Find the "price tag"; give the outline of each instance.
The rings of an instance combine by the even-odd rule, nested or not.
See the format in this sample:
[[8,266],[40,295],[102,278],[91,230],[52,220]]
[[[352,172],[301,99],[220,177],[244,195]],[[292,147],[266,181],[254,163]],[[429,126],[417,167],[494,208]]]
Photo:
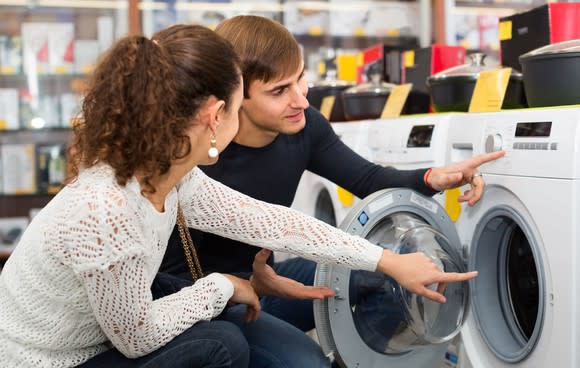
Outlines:
[[323,98],[322,101],[320,109],[321,114],[328,120],[330,119],[331,114],[335,100],[335,96],[331,95]]
[[499,31],[498,29],[499,37],[500,41],[503,41],[512,39],[512,22],[510,21],[504,21],[499,23]]
[[0,67],[0,74],[11,75],[12,75],[16,74],[16,70],[15,67],[8,65],[4,65]]
[[501,108],[511,73],[511,68],[502,68],[502,69],[483,71],[479,74],[470,103],[469,112],[488,112],[501,110]]
[[414,51],[405,51],[403,54],[404,62],[404,66],[408,68],[413,67],[415,64],[415,60],[414,62],[415,56],[415,55]]
[[400,116],[408,96],[413,85],[409,83],[397,86],[392,89],[388,97],[380,117],[383,119],[388,118],[394,118]]

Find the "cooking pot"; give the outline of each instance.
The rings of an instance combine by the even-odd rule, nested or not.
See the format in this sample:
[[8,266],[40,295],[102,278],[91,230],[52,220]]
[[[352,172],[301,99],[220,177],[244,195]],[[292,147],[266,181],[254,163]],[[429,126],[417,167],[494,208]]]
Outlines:
[[381,74],[372,74],[370,82],[351,87],[343,91],[341,95],[342,97],[344,112],[346,120],[362,120],[379,118],[383,110],[388,97],[395,85],[381,81]]
[[329,117],[329,122],[338,122],[346,120],[343,108],[343,102],[340,96],[341,92],[346,89],[353,86],[353,82],[338,80],[335,78],[330,78],[315,82],[309,85],[307,96],[307,100],[309,101],[310,105],[320,110],[324,97],[335,96],[335,100]]
[[580,39],[556,43],[538,48],[519,57],[522,68],[525,90],[530,107],[539,107],[580,104]]
[[[469,63],[444,70],[432,76],[428,77],[427,82],[431,98],[433,109],[438,112],[457,111],[467,112],[468,110],[478,76],[481,71],[498,69],[498,66],[487,66],[484,62],[486,55],[482,53],[469,54],[470,59]],[[502,107],[504,109],[522,108],[527,106],[522,79],[522,74],[512,69]]]

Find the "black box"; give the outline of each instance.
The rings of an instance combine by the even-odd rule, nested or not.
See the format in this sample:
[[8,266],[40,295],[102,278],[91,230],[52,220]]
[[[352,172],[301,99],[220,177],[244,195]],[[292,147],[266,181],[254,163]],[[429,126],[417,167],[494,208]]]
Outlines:
[[500,57],[502,65],[521,71],[521,66],[518,57],[530,51],[549,44],[573,39],[580,38],[580,3],[550,3],[524,12],[501,18],[499,24],[499,33],[501,53]]

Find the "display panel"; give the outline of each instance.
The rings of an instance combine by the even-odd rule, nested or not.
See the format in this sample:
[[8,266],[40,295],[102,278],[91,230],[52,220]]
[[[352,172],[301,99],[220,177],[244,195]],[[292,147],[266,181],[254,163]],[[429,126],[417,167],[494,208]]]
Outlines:
[[521,122],[516,124],[516,128],[515,137],[549,137],[550,135],[552,122]]
[[433,133],[434,125],[417,125],[412,127],[411,131],[408,138],[407,145],[408,148],[415,147],[430,147],[431,139]]

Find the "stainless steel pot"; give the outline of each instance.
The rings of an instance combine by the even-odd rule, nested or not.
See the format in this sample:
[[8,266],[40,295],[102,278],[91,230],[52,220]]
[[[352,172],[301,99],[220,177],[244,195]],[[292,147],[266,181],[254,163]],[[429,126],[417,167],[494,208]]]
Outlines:
[[387,99],[395,85],[381,81],[381,74],[371,74],[371,82],[358,85],[347,89],[342,92],[342,99],[344,110],[346,120],[362,120],[379,118],[382,112]]
[[[470,59],[469,63],[447,69],[428,78],[427,82],[434,110],[438,112],[457,111],[466,112],[468,110],[478,76],[481,71],[498,69],[498,66],[489,66],[484,63],[486,55],[482,53],[469,54]],[[503,109],[523,108],[527,106],[522,79],[522,74],[513,69],[510,78],[502,106]]]
[[353,82],[338,80],[333,78],[318,81],[310,84],[308,89],[307,98],[311,106],[320,109],[324,98],[328,96],[335,96],[335,100],[329,118],[329,122],[338,122],[346,120],[343,107],[343,102],[341,98],[341,92],[348,88],[355,86]]

